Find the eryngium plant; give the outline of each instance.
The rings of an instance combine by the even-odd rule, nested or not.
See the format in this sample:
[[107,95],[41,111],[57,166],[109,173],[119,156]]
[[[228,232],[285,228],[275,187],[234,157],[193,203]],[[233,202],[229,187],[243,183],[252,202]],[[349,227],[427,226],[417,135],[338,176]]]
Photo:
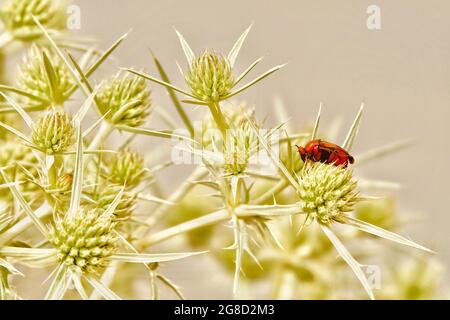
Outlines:
[[[55,0],[12,0],[3,2],[0,13],[4,28],[0,40],[0,62],[16,52],[3,50],[9,43],[25,42],[32,45],[21,64],[15,82],[0,85],[0,299],[36,298],[57,299],[78,299],[161,298],[160,285],[171,289],[161,297],[184,297],[182,290],[166,276],[163,262],[177,263],[179,272],[196,270],[205,265],[222,278],[232,297],[253,298],[256,292],[254,284],[263,282],[272,289],[257,292],[259,297],[289,299],[383,298],[396,299],[434,298],[439,294],[437,263],[426,254],[419,256],[409,254],[406,262],[384,242],[376,241],[376,236],[425,251],[429,250],[397,234],[404,221],[395,208],[396,183],[360,178],[356,167],[408,145],[400,142],[355,156],[356,165],[348,168],[330,163],[302,161],[294,147],[319,137],[331,141],[338,140],[330,125],[319,131],[319,115],[312,129],[298,130],[284,116],[279,102],[274,109],[281,124],[264,131],[258,120],[258,106],[250,108],[232,98],[277,72],[282,66],[275,67],[245,84],[240,84],[259,63],[260,59],[238,72],[237,57],[251,28],[245,30],[226,55],[210,48],[194,52],[181,34],[176,31],[187,62],[179,80],[185,83],[186,89],[174,86],[159,59],[152,53],[159,78],[127,68],[106,79],[94,74],[126,39],[126,33],[105,50],[61,40],[66,9],[65,3]],[[199,159],[198,165],[178,187],[172,179],[181,171],[171,171],[174,159],[167,160],[165,145]],[[382,288],[373,291],[360,265],[379,257],[384,259],[376,262],[383,271]],[[152,103],[147,80],[165,87],[173,105],[158,110]],[[361,109],[341,146],[350,153],[360,127]],[[203,107],[202,124],[196,125],[186,109],[193,105]],[[156,125],[168,129],[158,130],[143,127],[152,111],[164,121]],[[21,265],[39,268],[49,279],[44,283]],[[193,257],[188,265],[178,260],[200,254],[209,254],[215,263]],[[202,288],[194,280],[189,284],[201,291],[206,299],[216,288]],[[158,148],[144,149],[142,139],[158,139]],[[388,198],[380,199],[368,196],[374,189]],[[266,153],[266,162],[254,161],[262,151]],[[178,130],[176,112],[187,130]],[[169,181],[169,193],[160,186],[160,181]],[[336,260],[336,250],[346,263]],[[155,253],[157,246],[168,253]],[[367,292],[360,290],[358,280]]]

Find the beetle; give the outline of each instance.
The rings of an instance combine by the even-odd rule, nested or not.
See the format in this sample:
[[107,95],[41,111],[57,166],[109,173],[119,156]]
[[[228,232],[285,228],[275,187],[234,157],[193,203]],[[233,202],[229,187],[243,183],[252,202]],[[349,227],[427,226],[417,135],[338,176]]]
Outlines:
[[337,166],[341,166],[346,167],[350,164],[354,164],[354,159],[346,150],[339,146],[330,142],[325,141],[318,139],[316,139],[309,142],[303,147],[296,146],[300,155],[301,159],[304,161],[309,160],[315,162],[320,162],[329,164],[333,164]]

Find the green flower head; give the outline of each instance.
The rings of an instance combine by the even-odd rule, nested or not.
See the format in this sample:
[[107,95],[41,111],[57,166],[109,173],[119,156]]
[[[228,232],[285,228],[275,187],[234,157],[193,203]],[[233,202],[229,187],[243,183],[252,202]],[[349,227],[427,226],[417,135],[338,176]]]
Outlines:
[[52,30],[61,30],[65,29],[66,19],[67,18],[65,1],[55,0],[5,0],[0,11],[0,18],[3,23],[5,30],[11,34],[15,38],[22,41],[32,41],[38,38],[43,34],[33,19],[34,15],[45,28]]
[[108,262],[106,258],[113,254],[116,250],[117,236],[112,232],[115,225],[111,216],[105,214],[103,209],[82,209],[73,215],[66,215],[62,218],[56,219],[54,225],[50,227],[51,240],[52,244],[59,250],[58,259],[69,266],[75,266],[84,272],[91,273],[107,266]]
[[[121,197],[119,202],[113,213],[116,218],[122,220],[128,218],[133,212],[136,207],[137,203],[137,194],[133,192],[124,192]],[[97,207],[106,210],[113,202],[120,191],[122,187],[117,185],[113,185],[106,188],[100,188],[100,189],[97,195]]]
[[51,110],[50,112],[40,117],[32,133],[32,140],[40,149],[49,154],[53,154],[63,152],[73,145],[74,128],[70,114],[63,110]]
[[246,118],[242,117],[236,123],[235,128],[228,130],[229,137],[226,142],[224,149],[224,169],[227,174],[236,175],[244,172],[247,168],[249,164],[249,160],[256,150],[258,138],[253,129]]
[[18,87],[22,90],[40,98],[41,100],[26,98],[22,98],[22,104],[26,107],[44,109],[52,105],[61,105],[68,100],[75,84],[68,68],[58,56],[46,48],[33,45],[29,52],[24,58],[20,66],[20,70],[17,81]]
[[109,170],[109,174],[108,178],[112,182],[116,184],[121,186],[132,187],[137,186],[141,182],[143,178],[145,173],[144,160],[142,156],[138,153],[125,149],[114,155],[111,166]]
[[151,104],[150,95],[150,91],[144,79],[139,77],[132,77],[119,73],[108,80],[99,90],[96,97],[99,110],[102,115],[106,115],[105,118],[112,123],[134,127],[140,126],[145,122],[146,118],[150,113]]
[[[3,142],[0,146],[0,167],[4,169],[4,172],[10,181],[19,181],[23,182],[17,187],[27,199],[32,199],[37,200],[41,198],[41,189],[34,183],[30,181],[30,180],[39,178],[39,174],[37,169],[38,161],[31,151],[31,149],[15,139],[12,139],[7,142]],[[0,199],[12,200],[12,193],[5,190],[0,190]],[[0,184],[5,183],[1,175],[0,177]],[[36,201],[37,204],[40,201]]]
[[193,95],[199,100],[207,102],[215,102],[219,101],[228,95],[233,87],[234,83],[234,78],[231,65],[228,59],[222,55],[205,50],[200,56],[194,59],[185,78],[188,85]]
[[304,212],[310,214],[321,223],[328,224],[339,219],[344,214],[354,210],[354,206],[358,202],[359,196],[356,188],[358,183],[353,179],[351,170],[338,166],[314,162],[307,165],[298,179],[298,185],[299,189],[298,194],[300,198],[300,206]]

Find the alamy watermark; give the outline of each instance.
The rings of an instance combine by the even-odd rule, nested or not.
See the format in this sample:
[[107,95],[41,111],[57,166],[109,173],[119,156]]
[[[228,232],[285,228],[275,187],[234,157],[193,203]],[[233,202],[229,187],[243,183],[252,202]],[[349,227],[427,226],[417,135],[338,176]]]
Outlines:
[[67,29],[72,30],[80,30],[81,28],[81,8],[77,5],[69,5],[67,8],[67,18],[66,25]]
[[375,5],[370,5],[369,7],[368,5],[366,12],[368,15],[366,22],[366,25],[369,30],[380,30],[381,28],[381,10],[379,6]]
[[[271,157],[280,157],[280,138],[282,134],[281,130],[277,130],[257,129],[257,133],[248,129],[236,128],[227,130],[225,139],[224,140],[221,131],[216,128],[207,128],[202,130],[196,130],[193,138],[194,142],[183,140],[178,140],[175,136],[172,140],[176,143],[171,152],[171,161],[176,165],[180,165],[193,164],[198,165],[206,162],[220,166],[229,168],[244,169],[248,167],[263,168],[265,174],[275,174],[278,170]],[[187,136],[190,135],[186,129],[177,129],[173,134]],[[263,137],[265,142],[266,146],[261,145],[259,137]],[[271,155],[267,152],[267,147],[269,148]]]

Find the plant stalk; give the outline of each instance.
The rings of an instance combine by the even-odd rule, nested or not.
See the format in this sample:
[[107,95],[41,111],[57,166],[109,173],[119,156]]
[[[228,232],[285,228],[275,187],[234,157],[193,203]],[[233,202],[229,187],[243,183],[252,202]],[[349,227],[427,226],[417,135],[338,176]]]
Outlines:
[[13,41],[14,38],[13,37],[9,32],[3,32],[0,36],[0,50],[2,50]]
[[140,251],[150,246],[172,237],[176,236],[195,229],[215,224],[229,220],[229,212],[226,210],[220,210],[186,222],[153,234],[146,238],[144,238],[137,242],[137,249]]
[[212,102],[208,104],[208,106],[211,114],[216,124],[222,135],[224,143],[226,142],[226,135],[228,127],[227,123],[226,123],[224,115],[221,110],[220,106],[218,102]]
[[161,204],[151,216],[145,221],[147,225],[146,229],[149,229],[154,226],[154,225],[160,218],[166,214],[168,210],[172,207],[172,203],[176,204],[180,202],[195,186],[194,182],[202,179],[209,173],[204,167],[198,166],[192,173],[181,185],[175,192],[171,194],[169,198],[167,199],[168,203],[166,204]]

